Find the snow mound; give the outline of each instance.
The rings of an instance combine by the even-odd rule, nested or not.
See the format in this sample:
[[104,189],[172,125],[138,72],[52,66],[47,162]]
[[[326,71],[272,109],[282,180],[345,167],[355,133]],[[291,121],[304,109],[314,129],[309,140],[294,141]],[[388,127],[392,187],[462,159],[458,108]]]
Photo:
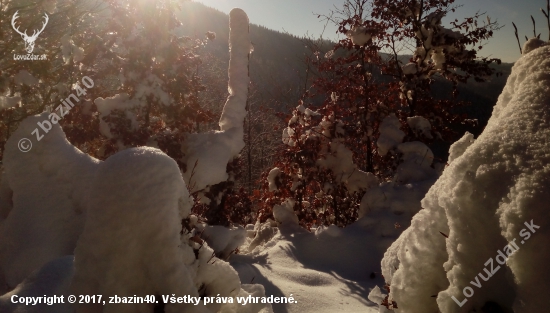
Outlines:
[[398,118],[393,113],[384,118],[384,119],[380,125],[380,135],[377,142],[379,156],[385,156],[391,149],[395,148],[398,144],[402,142],[403,138],[405,137],[405,133],[400,129],[401,124]]
[[[58,124],[50,124],[51,129],[46,134],[36,123],[48,123],[48,113],[26,118],[7,142],[3,162],[6,172],[2,176],[3,194],[6,200],[0,202],[0,225],[0,290],[6,286],[13,288],[34,271],[46,263],[61,256],[72,254],[84,225],[86,196],[89,185],[99,161],[85,154],[70,144]],[[30,138],[33,146],[31,150],[25,153],[19,150],[18,145],[22,138]],[[31,134],[37,128],[43,139],[37,142],[35,136]]]
[[232,252],[233,252],[244,243],[247,233],[243,227],[232,227],[228,228],[220,225],[204,225],[202,237],[215,252],[218,257],[225,260],[228,259]]
[[[166,303],[164,312],[230,312],[229,308],[235,301],[233,297],[240,295],[249,295],[241,287],[238,275],[228,263],[215,257],[214,251],[192,231],[182,228],[182,221],[189,218],[192,202],[176,162],[158,149],[143,147],[125,150],[110,157],[100,165],[91,185],[86,223],[75,250],[74,275],[71,286],[71,293],[77,295],[101,295],[105,298],[116,295],[122,297],[156,295],[160,301],[162,295],[218,297],[224,297],[228,303],[210,303],[197,305],[188,303]],[[210,227],[204,232],[211,237],[226,240],[213,242],[224,257],[244,240],[244,229],[230,230]],[[147,303],[133,303],[111,304],[78,304],[75,312],[101,312],[105,309],[121,312],[153,312],[155,306]],[[258,312],[266,305],[245,307],[239,306],[232,312]]]
[[[122,151],[112,156],[100,165],[94,180],[91,186],[86,224],[75,250],[75,273],[71,288],[74,294],[81,295],[127,296],[166,295],[173,294],[199,296],[194,286],[192,271],[185,265],[194,257],[192,252],[186,254],[180,247],[181,220],[190,214],[189,196],[176,162],[159,150],[151,148],[135,148]],[[141,311],[150,304],[107,304],[106,307],[114,305],[118,312],[134,312]],[[104,306],[99,303],[77,306],[77,312],[102,312]]]
[[420,134],[429,139],[433,139],[433,137],[431,133],[431,125],[429,121],[425,118],[421,116],[416,116],[412,117],[407,117],[407,122],[409,126],[417,136],[420,135]]
[[547,297],[550,293],[548,262],[550,251],[542,249],[550,240],[550,166],[550,76],[550,46],[545,46],[534,50],[520,58],[515,65],[484,132],[472,143],[468,133],[454,149],[452,161],[422,201],[423,209],[413,218],[411,227],[388,249],[382,262],[383,274],[391,288],[390,299],[398,304],[398,312],[437,312],[454,313],[486,310],[490,307],[517,313],[538,312],[547,311]]
[[[50,261],[41,268],[34,272],[13,290],[5,294],[0,297],[0,312],[5,313],[74,313],[74,308],[66,301],[69,294],[69,288],[70,282],[73,276],[73,256],[69,255]],[[12,297],[16,295],[15,301],[22,297],[51,297],[55,296],[59,297],[63,296],[64,302],[63,304],[48,305],[47,303],[41,303],[34,305],[27,305],[24,303],[12,303]]]
[[523,45],[522,54],[525,55],[534,50],[549,44],[546,42],[537,38],[531,38]]

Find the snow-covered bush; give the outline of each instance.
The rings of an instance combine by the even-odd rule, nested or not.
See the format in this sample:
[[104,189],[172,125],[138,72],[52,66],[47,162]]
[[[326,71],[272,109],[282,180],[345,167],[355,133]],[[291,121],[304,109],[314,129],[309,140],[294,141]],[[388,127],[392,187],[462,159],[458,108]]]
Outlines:
[[[241,293],[239,276],[229,264],[216,258],[206,243],[197,243],[194,232],[183,230],[181,221],[189,218],[192,202],[176,162],[159,150],[151,148],[135,148],[119,152],[100,164],[90,187],[86,223],[75,250],[75,271],[71,289],[75,295],[101,294],[105,297],[116,295],[122,297],[157,295],[160,300],[162,295],[171,295],[200,297],[233,297]],[[120,312],[152,311],[154,304],[105,304]],[[167,303],[164,312],[206,312],[202,306]],[[77,312],[101,312],[105,306],[101,304],[82,304],[77,307]],[[218,312],[222,305],[214,303],[207,305],[209,312]],[[216,235],[210,231],[210,236]]]
[[[65,255],[72,254],[77,240],[83,228],[86,217],[87,190],[99,161],[81,152],[69,143],[59,125],[54,125],[41,141],[33,143],[32,149],[25,154],[18,149],[18,142],[23,138],[27,138],[40,122],[48,119],[48,113],[25,119],[7,142],[3,162],[5,171],[2,177],[0,203],[0,264],[0,290],[6,286],[12,289],[30,274],[47,262]],[[3,276],[6,281],[1,281]]]
[[389,300],[397,303],[396,312],[466,312],[501,308],[501,312],[539,312],[548,310],[547,294],[550,294],[549,273],[547,263],[550,256],[542,247],[550,240],[549,190],[550,120],[550,46],[543,46],[530,51],[517,61],[484,132],[474,142],[468,133],[451,148],[452,161],[422,201],[422,210],[412,219],[412,224],[388,250],[382,262],[382,272],[390,289]]

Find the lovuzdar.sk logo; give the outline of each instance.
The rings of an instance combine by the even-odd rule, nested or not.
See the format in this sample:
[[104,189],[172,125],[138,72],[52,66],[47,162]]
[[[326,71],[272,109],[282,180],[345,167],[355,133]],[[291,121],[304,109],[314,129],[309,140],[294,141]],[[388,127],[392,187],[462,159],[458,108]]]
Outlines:
[[45,22],[44,20],[41,30],[34,30],[32,35],[28,36],[26,28],[22,33],[16,25],[16,20],[19,18],[18,11],[16,11],[12,18],[11,24],[14,30],[19,34],[20,34],[25,44],[25,50],[27,51],[28,55],[14,55],[14,60],[20,59],[23,60],[44,60],[46,56],[44,55],[33,55],[32,53],[35,47],[35,42],[40,34],[43,32],[49,20],[49,17],[45,12],[44,15]]

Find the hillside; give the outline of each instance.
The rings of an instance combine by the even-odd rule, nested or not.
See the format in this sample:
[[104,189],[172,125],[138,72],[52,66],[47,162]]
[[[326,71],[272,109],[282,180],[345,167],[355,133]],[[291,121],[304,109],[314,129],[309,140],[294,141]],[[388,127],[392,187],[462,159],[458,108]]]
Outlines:
[[[307,46],[307,39],[268,29],[262,26],[250,24],[250,33],[254,51],[251,55],[250,66],[250,74],[252,85],[250,100],[252,104],[251,111],[253,115],[258,108],[265,107],[287,114],[294,108],[303,93],[306,83],[306,68],[305,57],[311,53]],[[203,102],[215,111],[220,111],[228,90],[218,81],[226,79],[227,75],[226,69],[229,61],[227,46],[229,28],[227,23],[228,15],[197,2],[187,1],[182,4],[182,10],[179,17],[183,24],[179,29],[179,34],[195,38],[204,38],[206,32],[211,31],[216,32],[216,39],[208,43],[202,51],[203,63],[199,69],[199,73],[208,91],[203,96]],[[472,119],[479,120],[475,125],[467,125],[455,130],[458,137],[468,131],[477,136],[483,131],[509,75],[513,64],[492,65],[504,75],[497,77],[491,77],[487,82],[479,83],[472,80],[466,85],[460,85],[458,99],[472,104],[460,109],[461,113],[465,113]],[[448,81],[436,80],[432,91],[435,96],[441,98],[449,97],[452,91],[452,86]],[[438,158],[446,159],[450,143],[436,142],[430,146]],[[276,131],[264,138],[270,147],[281,145],[280,132]],[[331,49],[333,43],[324,40],[321,55]],[[272,116],[271,123],[284,128],[285,122]],[[270,165],[270,159],[255,161],[262,162],[260,166],[265,171]],[[258,132],[263,132],[266,125],[254,125]],[[410,57],[403,54],[400,59],[406,63]],[[260,170],[256,169],[253,180],[259,178]],[[310,85],[314,75],[310,74],[308,78],[308,86]],[[260,123],[268,124],[263,118]]]

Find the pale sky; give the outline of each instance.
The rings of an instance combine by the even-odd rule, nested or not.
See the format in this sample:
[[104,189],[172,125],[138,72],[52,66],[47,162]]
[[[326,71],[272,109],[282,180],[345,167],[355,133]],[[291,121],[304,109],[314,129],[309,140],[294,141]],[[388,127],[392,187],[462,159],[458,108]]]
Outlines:
[[[471,16],[478,11],[486,12],[493,20],[497,19],[500,25],[504,26],[483,49],[479,55],[501,58],[505,62],[514,62],[520,55],[514,34],[513,21],[518,27],[521,43],[525,41],[525,35],[533,37],[533,29],[530,15],[534,16],[537,27],[537,33],[542,33],[541,39],[548,40],[548,33],[547,22],[539,8],[546,7],[546,0],[456,0],[455,4],[462,5],[453,16],[449,16],[446,20]],[[233,7],[239,7],[246,11],[251,22],[274,30],[285,31],[299,36],[307,33],[317,36],[322,32],[324,24],[317,18],[317,14],[328,14],[334,6],[340,7],[344,0],[195,0],[228,14]],[[325,37],[335,39],[336,27],[330,27],[325,33]]]

